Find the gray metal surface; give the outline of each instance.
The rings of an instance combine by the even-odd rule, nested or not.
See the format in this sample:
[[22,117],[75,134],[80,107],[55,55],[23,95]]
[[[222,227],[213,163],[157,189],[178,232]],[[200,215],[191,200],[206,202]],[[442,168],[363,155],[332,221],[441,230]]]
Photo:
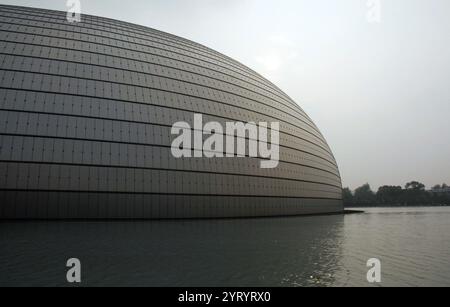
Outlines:
[[[179,218],[274,216],[336,212],[342,211],[341,181],[337,165],[329,146],[315,125],[300,107],[274,85],[247,67],[215,51],[185,39],[145,27],[83,14],[81,23],[68,23],[64,12],[0,5],[0,218],[42,219]],[[280,122],[280,165],[274,169],[261,169],[257,158],[191,158],[175,159],[170,152],[172,139],[170,128],[177,121],[191,122],[195,113],[202,113],[206,121]]]

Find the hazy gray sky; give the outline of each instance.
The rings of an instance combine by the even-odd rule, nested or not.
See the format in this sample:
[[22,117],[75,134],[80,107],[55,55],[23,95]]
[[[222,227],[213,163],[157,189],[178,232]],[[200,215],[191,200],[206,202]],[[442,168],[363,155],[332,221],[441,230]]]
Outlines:
[[[83,13],[98,15],[145,25],[193,40],[230,56],[257,71],[275,83],[303,107],[319,127],[327,139],[338,161],[345,186],[356,187],[367,182],[375,189],[382,184],[402,185],[411,180],[419,180],[430,186],[437,183],[450,182],[450,17],[450,0],[381,0],[381,23],[367,22],[367,0],[121,0],[81,0]],[[65,10],[66,0],[0,0],[1,3]]]

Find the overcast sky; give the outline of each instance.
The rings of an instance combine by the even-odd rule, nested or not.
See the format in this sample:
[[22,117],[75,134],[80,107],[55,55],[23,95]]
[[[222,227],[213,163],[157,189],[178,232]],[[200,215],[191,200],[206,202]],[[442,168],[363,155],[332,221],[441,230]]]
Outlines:
[[[252,68],[275,83],[299,104],[313,119],[327,139],[336,157],[342,174],[344,186],[354,188],[367,182],[375,189],[382,184],[404,185],[407,181],[418,180],[429,186],[450,181],[450,0],[381,0],[381,19],[379,23],[368,22],[368,0],[112,0],[81,0],[82,12],[142,24],[196,41],[225,54]],[[12,4],[64,10],[66,0],[0,0],[1,4]]]

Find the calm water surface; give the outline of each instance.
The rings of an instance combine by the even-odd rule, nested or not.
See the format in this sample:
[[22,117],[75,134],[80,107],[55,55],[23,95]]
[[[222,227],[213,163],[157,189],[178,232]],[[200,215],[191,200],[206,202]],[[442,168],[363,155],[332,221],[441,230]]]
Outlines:
[[114,286],[368,286],[366,262],[370,258],[379,258],[382,263],[382,286],[450,286],[450,208],[436,208],[365,209],[366,214],[243,220],[128,222],[62,222],[0,223],[0,286],[66,286],[66,261],[70,258],[79,258],[82,263],[82,285],[89,286],[109,285]]

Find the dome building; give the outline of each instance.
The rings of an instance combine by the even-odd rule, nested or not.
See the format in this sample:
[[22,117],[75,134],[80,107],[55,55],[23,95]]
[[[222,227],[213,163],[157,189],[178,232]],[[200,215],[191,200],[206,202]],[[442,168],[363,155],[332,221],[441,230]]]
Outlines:
[[[0,219],[144,219],[249,217],[282,216],[339,212],[343,211],[340,175],[335,158],[318,128],[299,106],[276,86],[245,66],[213,50],[188,40],[156,30],[124,22],[82,14],[82,22],[68,23],[65,12],[0,5]],[[197,155],[179,157],[173,154],[174,131],[178,123],[188,123],[193,129],[192,148],[195,152],[195,118],[200,115],[204,123],[212,122],[226,127],[227,123],[267,123],[272,148],[279,148],[276,164],[270,168],[261,167],[264,157],[249,154],[252,134],[236,135],[236,141],[245,141],[245,155],[231,157],[217,154],[213,157]],[[274,137],[270,122],[279,124],[278,141]],[[202,133],[202,144],[207,138],[209,133]],[[224,128],[223,137],[230,136]]]

